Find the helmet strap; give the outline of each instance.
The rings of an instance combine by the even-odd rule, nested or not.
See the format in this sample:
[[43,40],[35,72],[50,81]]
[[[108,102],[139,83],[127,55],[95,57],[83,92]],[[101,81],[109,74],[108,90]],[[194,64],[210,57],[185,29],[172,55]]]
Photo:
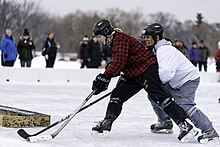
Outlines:
[[106,36],[106,40],[108,41],[106,41],[108,46],[111,47],[113,41],[113,37],[114,37],[115,32],[114,30],[111,34],[111,35]]

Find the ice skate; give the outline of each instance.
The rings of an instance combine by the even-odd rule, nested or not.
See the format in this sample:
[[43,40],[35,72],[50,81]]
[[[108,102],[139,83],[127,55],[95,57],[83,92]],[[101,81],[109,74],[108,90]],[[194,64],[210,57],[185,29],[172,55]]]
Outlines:
[[98,133],[102,133],[106,131],[110,132],[111,131],[111,127],[113,122],[116,118],[116,117],[112,115],[113,116],[108,117],[110,118],[105,118],[105,119],[99,122],[98,123],[95,127],[92,128],[92,130],[98,132]]
[[219,140],[219,136],[217,132],[213,129],[213,130],[210,131],[202,134],[202,135],[197,138],[198,142],[201,143],[208,143],[209,141],[218,140]]
[[184,142],[188,142],[198,134],[198,131],[194,129],[192,125],[191,125],[186,121],[182,121],[184,122],[180,122],[178,125],[180,129],[180,132],[178,136],[179,141]]
[[151,132],[156,133],[168,134],[172,134],[173,132],[172,128],[173,130],[173,124],[171,120],[166,120],[166,121],[155,123],[157,124],[152,124],[150,128],[151,130]]

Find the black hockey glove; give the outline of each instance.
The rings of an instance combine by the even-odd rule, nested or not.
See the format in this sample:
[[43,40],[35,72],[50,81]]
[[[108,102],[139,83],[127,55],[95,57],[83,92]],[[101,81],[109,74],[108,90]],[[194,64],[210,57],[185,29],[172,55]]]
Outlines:
[[124,83],[126,82],[126,78],[125,75],[121,74],[117,82],[116,87],[120,86]]
[[103,91],[107,90],[108,86],[110,82],[111,78],[106,77],[104,74],[100,74],[98,75],[97,75],[96,79],[93,81],[92,90],[96,90],[97,91],[93,94],[96,95],[97,95]]

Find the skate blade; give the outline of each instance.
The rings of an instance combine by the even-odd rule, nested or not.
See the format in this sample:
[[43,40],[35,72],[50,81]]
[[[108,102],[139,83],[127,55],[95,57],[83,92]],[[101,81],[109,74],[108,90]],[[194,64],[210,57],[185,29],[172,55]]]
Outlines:
[[195,137],[198,133],[198,131],[194,129],[191,129],[188,134],[187,134],[179,141],[183,143],[188,142]]
[[198,140],[198,142],[202,144],[206,144],[210,142],[215,143],[219,142],[218,143],[220,142],[220,141],[219,137],[216,137],[211,139],[207,138]]
[[172,134],[173,132],[173,130],[167,129],[163,129],[158,131],[154,130],[151,130],[152,133],[163,134]]
[[91,134],[95,136],[104,137],[108,137],[109,135],[109,131],[104,131],[101,133],[97,131],[93,131]]

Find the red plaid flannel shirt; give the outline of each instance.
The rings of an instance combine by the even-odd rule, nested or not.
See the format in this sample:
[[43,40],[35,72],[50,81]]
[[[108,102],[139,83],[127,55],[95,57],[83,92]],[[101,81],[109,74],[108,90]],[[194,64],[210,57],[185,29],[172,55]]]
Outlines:
[[107,77],[113,77],[117,75],[121,72],[123,72],[126,76],[131,78],[140,77],[148,67],[154,63],[156,63],[156,58],[150,50],[146,49],[146,47],[142,46],[140,42],[136,39],[130,35],[119,32],[114,33],[113,41],[111,47],[113,58],[113,62],[107,68],[104,73]]

